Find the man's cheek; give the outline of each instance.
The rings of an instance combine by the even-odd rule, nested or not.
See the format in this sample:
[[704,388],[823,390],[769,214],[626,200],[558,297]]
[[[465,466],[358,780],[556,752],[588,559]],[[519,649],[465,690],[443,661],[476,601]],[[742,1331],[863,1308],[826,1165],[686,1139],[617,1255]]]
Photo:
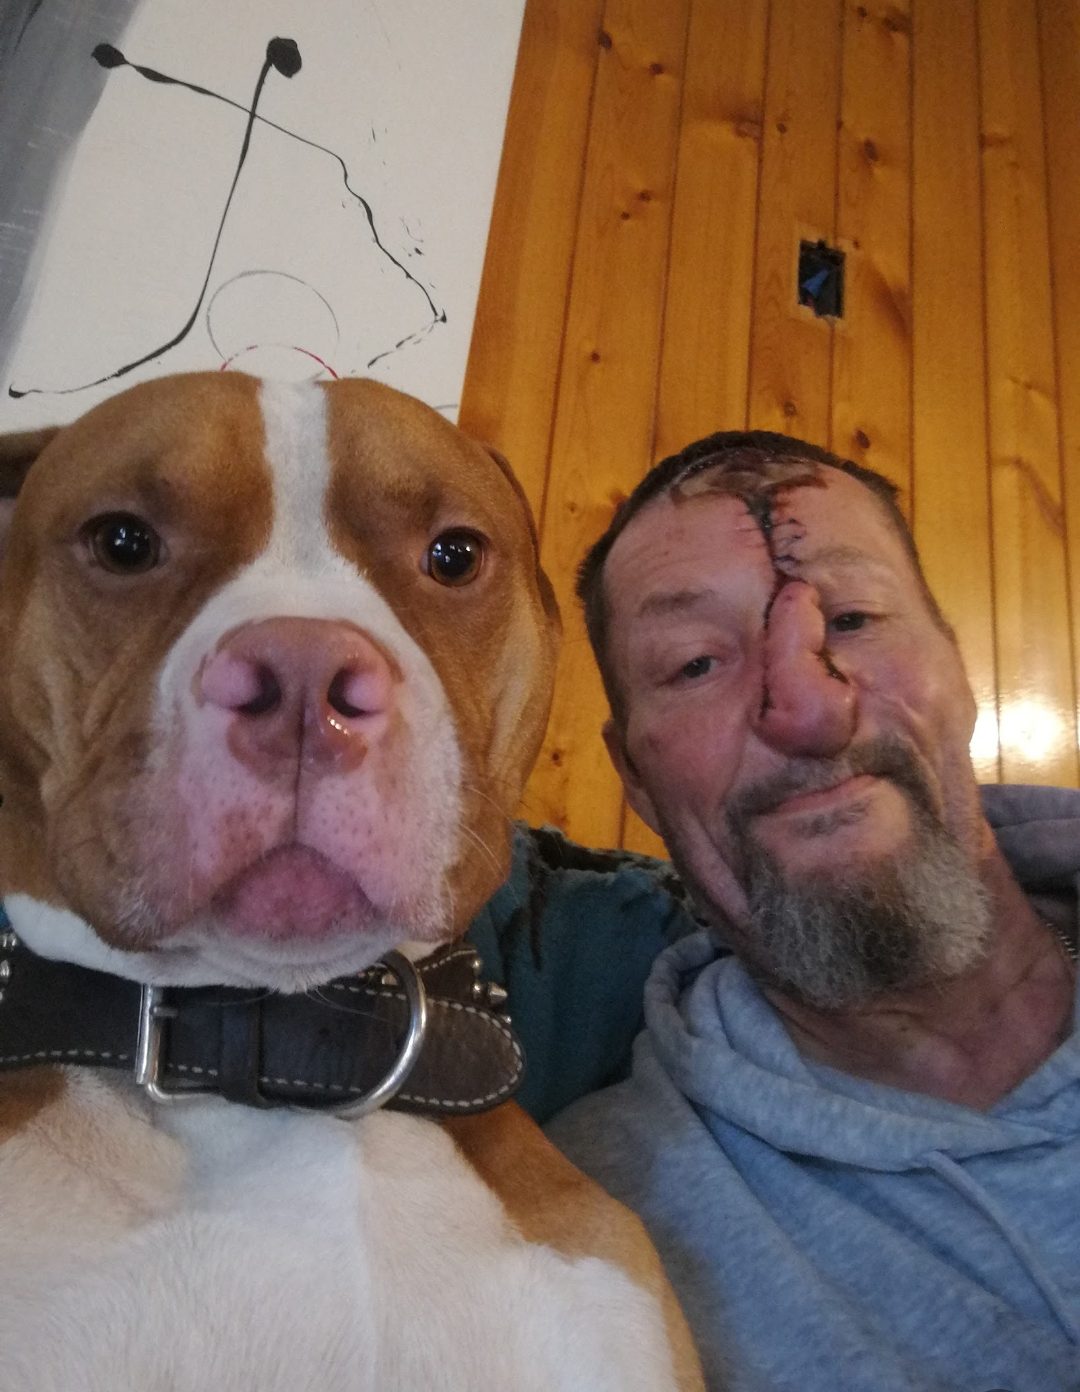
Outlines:
[[631,750],[636,749],[641,773],[650,773],[661,782],[674,785],[686,784],[694,782],[694,774],[701,762],[702,746],[706,737],[686,720],[673,716],[653,721],[640,728],[637,739],[632,741]]

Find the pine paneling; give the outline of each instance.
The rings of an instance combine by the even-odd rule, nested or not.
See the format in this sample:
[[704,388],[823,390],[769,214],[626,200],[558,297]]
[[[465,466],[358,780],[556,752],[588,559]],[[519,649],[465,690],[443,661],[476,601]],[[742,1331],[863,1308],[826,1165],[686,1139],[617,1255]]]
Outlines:
[[750,425],[825,442],[829,436],[832,324],[797,304],[795,286],[799,240],[832,240],[835,231],[837,127],[841,48],[841,0],[786,0],[771,6],[765,87],[764,118],[750,364]]
[[[927,576],[956,631],[980,709],[974,760],[981,776],[1076,784],[1080,633],[1080,148],[1080,0],[530,0],[461,419],[511,454],[542,517],[544,558],[563,605],[568,633],[551,729],[524,811],[534,820],[553,820],[581,840],[655,848],[655,838],[624,812],[599,736],[605,709],[571,591],[580,556],[651,462],[709,431],[748,424],[804,436],[868,463],[903,485]],[[797,305],[797,241],[823,237],[847,254],[846,313],[834,324]]]
[[588,543],[603,529],[618,498],[630,489],[650,463],[688,12],[688,4],[650,0],[608,0],[598,41],[600,51],[561,370],[556,401],[551,465],[543,523],[543,559],[564,611],[565,638],[548,736],[526,796],[529,815],[569,828],[582,839],[599,844],[615,844],[621,832],[621,794],[599,734],[607,708],[572,591],[575,570]]
[[[1074,688],[1080,693],[1080,266],[1077,261],[1080,244],[1080,170],[1076,134],[1080,116],[1080,0],[1043,0],[1039,9],[1049,203],[1051,262],[1051,285],[1053,290],[1060,435],[1069,572]],[[1045,641],[1055,646],[1063,642],[1063,635],[1049,635]]]
[[654,453],[658,458],[676,452],[690,442],[720,429],[744,429],[746,422],[758,180],[762,127],[768,0],[693,0],[677,167]]
[[511,460],[538,517],[541,513],[548,468],[550,437],[578,215],[603,0],[527,0],[519,56],[508,114],[505,142],[459,420],[463,429],[501,449]]
[[987,472],[985,309],[982,240],[976,0],[914,0],[913,307],[913,527],[927,579],[956,633],[979,709],[973,755],[980,778],[995,782],[999,775],[989,482]]
[[836,236],[846,255],[846,300],[844,316],[835,327],[830,449],[887,475],[910,496],[911,446],[911,19],[909,4],[888,0],[858,5],[848,0],[844,8]]
[[1077,755],[1058,430],[1040,69],[1035,8],[1026,0],[981,0],[979,11],[983,163],[983,211],[986,270],[989,437],[1002,771],[1006,780],[1076,784]]

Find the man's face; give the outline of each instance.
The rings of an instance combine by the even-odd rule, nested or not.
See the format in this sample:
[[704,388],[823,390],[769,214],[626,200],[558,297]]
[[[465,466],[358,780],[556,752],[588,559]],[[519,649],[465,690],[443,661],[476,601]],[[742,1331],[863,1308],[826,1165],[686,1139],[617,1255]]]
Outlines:
[[[739,949],[769,979],[821,1004],[846,1004],[874,990],[960,969],[981,944],[985,918],[976,873],[984,833],[967,749],[976,709],[955,646],[936,624],[900,538],[877,499],[858,480],[825,466],[812,481],[772,492],[764,509],[715,490],[650,502],[617,539],[605,565],[609,659],[623,701],[624,726],[608,737],[634,807],[662,836],[706,913],[731,925]],[[966,907],[974,915],[965,945],[913,942],[927,917],[962,918]],[[851,980],[837,980],[852,955],[868,959]],[[822,925],[845,922],[839,941],[822,944]],[[886,928],[898,903],[914,925]],[[873,923],[848,924],[873,909]]]

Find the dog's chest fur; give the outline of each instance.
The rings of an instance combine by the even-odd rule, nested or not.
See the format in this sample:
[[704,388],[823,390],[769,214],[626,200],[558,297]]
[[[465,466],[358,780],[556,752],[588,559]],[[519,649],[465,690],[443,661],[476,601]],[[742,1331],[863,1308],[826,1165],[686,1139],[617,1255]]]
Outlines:
[[[128,1085],[85,1074],[67,1078],[63,1094],[0,1148],[0,1386],[7,1392],[201,1392],[259,1388],[261,1392],[363,1392],[367,1389],[628,1389],[661,1386],[663,1340],[654,1303],[616,1268],[596,1259],[573,1261],[517,1237],[496,1200],[437,1124],[385,1112],[355,1123],[283,1112],[262,1113],[207,1099],[150,1111]],[[607,1314],[601,1337],[591,1325],[599,1308]]]

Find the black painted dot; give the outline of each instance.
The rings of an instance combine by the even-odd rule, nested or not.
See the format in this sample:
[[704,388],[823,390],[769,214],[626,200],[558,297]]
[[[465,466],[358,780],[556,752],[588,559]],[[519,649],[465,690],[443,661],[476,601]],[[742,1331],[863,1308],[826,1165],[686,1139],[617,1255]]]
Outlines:
[[104,68],[109,69],[116,68],[124,65],[126,61],[123,54],[113,45],[104,42],[97,45],[92,52],[92,56],[97,63]]
[[297,43],[293,39],[276,37],[268,42],[266,54],[268,60],[277,72],[290,79],[301,69],[302,61]]

